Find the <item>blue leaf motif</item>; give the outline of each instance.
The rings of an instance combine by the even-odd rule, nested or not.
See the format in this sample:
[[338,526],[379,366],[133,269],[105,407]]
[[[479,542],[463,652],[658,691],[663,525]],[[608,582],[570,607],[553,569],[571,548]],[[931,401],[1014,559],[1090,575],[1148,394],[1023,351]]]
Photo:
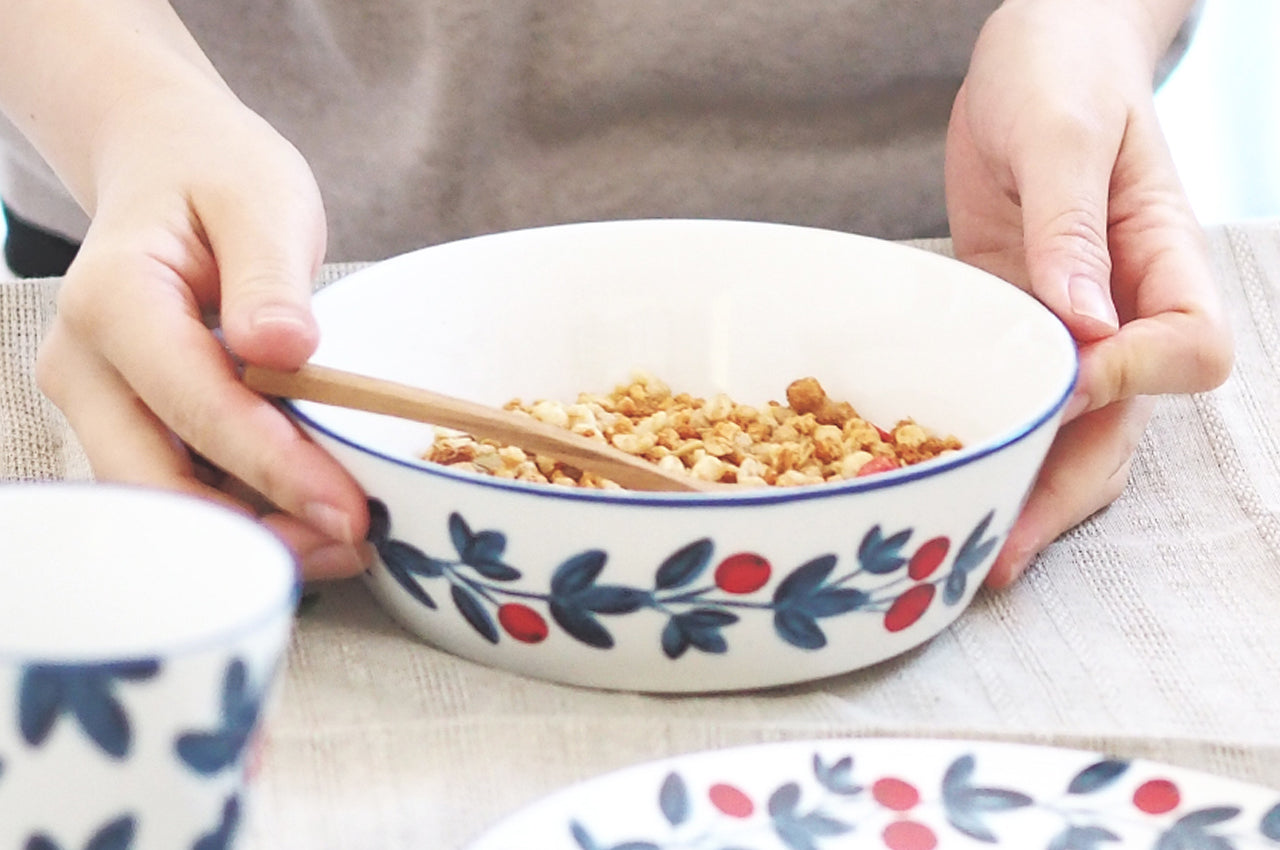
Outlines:
[[870,595],[859,589],[828,587],[816,592],[803,601],[798,607],[806,613],[815,618],[834,616],[861,609],[869,603]]
[[1155,850],[1233,850],[1234,845],[1229,838],[1209,833],[1208,828],[1225,822],[1238,816],[1241,811],[1238,807],[1224,806],[1204,809],[1191,812],[1178,819],[1167,831],[1160,836],[1155,845]]
[[799,648],[813,650],[822,648],[827,642],[826,636],[813,617],[802,611],[780,607],[774,614],[774,628],[778,635],[786,642]]
[[952,571],[967,574],[978,568],[992,552],[998,542],[997,537],[983,538],[994,516],[994,509],[984,517],[965,540],[955,558]]
[[26,742],[34,746],[42,745],[62,710],[63,696],[61,679],[53,667],[28,667],[24,672],[19,688],[19,726]]
[[655,578],[655,587],[660,590],[667,590],[688,585],[704,572],[710,561],[713,549],[712,541],[708,538],[703,538],[686,545],[668,557],[658,568]]
[[607,554],[600,550],[589,550],[573,556],[560,565],[553,574],[550,585],[552,595],[561,598],[570,597],[595,583],[603,568],[607,559]]
[[470,591],[458,584],[453,584],[451,588],[451,597],[457,609],[468,623],[486,640],[492,644],[497,644],[499,640],[499,634],[497,626],[492,617],[477,597]]
[[257,725],[262,708],[263,694],[249,685],[247,664],[237,657],[231,661],[224,673],[218,726],[211,730],[192,731],[180,735],[174,746],[180,759],[193,771],[204,776],[211,776],[239,763]]
[[159,673],[160,662],[155,659],[138,659],[113,662],[108,662],[100,665],[100,669],[115,679],[137,682],[149,680]]
[[700,608],[671,617],[664,629],[662,639],[665,654],[672,659],[678,658],[690,645],[706,653],[721,654],[728,651],[727,642],[719,630],[738,621],[739,617],[731,612],[708,608]]
[[[433,599],[418,582],[410,572],[403,559],[398,556],[401,550],[391,548],[400,541],[389,541],[378,551],[388,572],[397,583],[413,598],[421,604],[432,609],[438,607]],[[389,557],[391,550],[397,554]]]
[[789,850],[819,850],[818,845],[813,837],[799,825],[791,821],[782,821],[774,824],[775,831],[778,837]]
[[615,643],[613,637],[594,616],[583,610],[553,599],[549,604],[549,610],[554,620],[570,635],[581,642],[598,649],[611,649]]
[[505,550],[506,538],[501,532],[486,530],[473,535],[462,553],[462,560],[466,563],[471,564],[477,561],[499,561]]
[[976,764],[973,756],[967,754],[956,759],[945,772],[942,783],[943,801],[948,821],[958,830],[977,840],[989,843],[997,843],[997,838],[983,820],[982,815],[1031,805],[1033,801],[1030,797],[1019,792],[1004,789],[975,787],[971,783]]
[[444,574],[443,563],[426,555],[413,545],[396,539],[389,539],[377,551],[388,569],[397,570],[408,576],[420,576],[426,578],[435,578]]
[[1260,833],[1270,840],[1280,843],[1280,803],[1269,810],[1263,817],[1260,824]]
[[1093,793],[1112,785],[1130,766],[1130,762],[1116,759],[1106,759],[1088,766],[1077,774],[1068,785],[1067,793],[1075,795]]
[[520,578],[520,572],[502,562],[502,556],[505,550],[506,538],[501,532],[488,530],[475,533],[460,514],[452,512],[448,520],[448,528],[451,541],[462,563],[472,567],[483,576],[497,581],[511,581]]
[[447,522],[447,526],[452,544],[459,557],[463,558],[471,545],[473,535],[469,526],[465,519],[456,512],[451,512]]
[[800,800],[800,787],[798,783],[788,782],[778,787],[770,796],[767,802],[767,809],[771,817],[775,819],[793,819]]
[[786,605],[809,596],[820,587],[829,576],[836,565],[837,560],[835,555],[828,554],[814,559],[800,566],[780,582],[773,595],[773,602],[777,605]]
[[100,748],[117,758],[122,758],[127,754],[131,741],[131,729],[127,714],[110,689],[96,676],[70,678],[64,682],[64,693],[68,704],[83,729]]
[[831,792],[843,796],[854,796],[862,792],[864,788],[853,781],[853,759],[849,756],[842,757],[829,766],[824,764],[820,756],[816,753],[813,758],[813,769],[816,780],[826,789]]
[[[136,830],[136,821],[133,815],[125,815],[105,825],[88,840],[84,850],[128,850],[132,845]],[[24,846],[24,850],[61,850],[60,845],[44,834],[36,834],[29,837]]]
[[88,841],[85,850],[127,850],[133,843],[136,830],[135,819],[131,816],[125,816],[105,826]]
[[141,682],[159,674],[160,664],[157,659],[141,659],[134,661],[99,664],[33,665],[24,668],[19,685],[19,726],[26,742],[34,746],[42,745],[60,715],[71,713],[88,736],[103,751],[115,758],[125,758],[131,745],[132,737],[128,716],[114,694],[117,681]]
[[472,536],[461,555],[462,562],[473,568],[479,573],[489,579],[499,581],[513,581],[521,578],[521,573],[503,562],[502,558],[506,544],[506,537],[501,532],[486,530]]
[[504,582],[516,581],[521,578],[521,572],[498,560],[471,559],[466,563],[487,579]]
[[666,623],[660,636],[660,644],[665,655],[672,660],[681,658],[690,645],[687,634],[681,626],[676,617],[672,617]]
[[240,801],[238,796],[231,796],[225,803],[222,810],[219,823],[212,831],[199,838],[193,846],[191,850],[230,850],[240,823],[241,815]]
[[852,830],[852,825],[815,811],[805,815],[794,822],[810,835],[818,837],[830,837],[845,834]]
[[800,786],[792,781],[781,786],[769,797],[767,806],[776,835],[790,850],[817,850],[817,839],[839,835],[849,832],[852,826],[815,810],[806,814],[801,814],[797,811],[800,800]]
[[601,850],[600,846],[577,820],[571,820],[570,825],[570,833],[581,850]]
[[870,529],[864,537],[859,547],[857,556],[862,569],[874,575],[883,575],[891,573],[904,566],[908,560],[901,554],[901,550],[912,534],[912,529],[905,529],[887,538],[883,537],[881,527],[877,524]]
[[659,795],[659,805],[666,820],[673,826],[678,826],[687,820],[689,813],[689,797],[686,784],[678,773],[672,772],[665,779],[660,788]]
[[1069,825],[1049,843],[1047,850],[1098,850],[1102,842],[1115,842],[1120,840],[1120,836],[1109,830],[1096,826],[1081,826]]
[[652,597],[648,592],[622,586],[608,585],[593,585],[575,594],[572,598],[577,605],[590,611],[603,614],[622,614],[631,613],[649,604]]
[[370,499],[366,501],[369,517],[369,523],[366,540],[377,549],[389,539],[390,529],[390,521],[389,512],[384,502],[376,499]]
[[689,637],[689,643],[706,653],[714,655],[721,655],[728,652],[728,642],[718,629],[698,629],[698,627],[693,627],[686,632]]
[[966,592],[968,572],[954,569],[948,576],[944,584],[943,597],[944,604],[951,606],[956,604],[962,600]]

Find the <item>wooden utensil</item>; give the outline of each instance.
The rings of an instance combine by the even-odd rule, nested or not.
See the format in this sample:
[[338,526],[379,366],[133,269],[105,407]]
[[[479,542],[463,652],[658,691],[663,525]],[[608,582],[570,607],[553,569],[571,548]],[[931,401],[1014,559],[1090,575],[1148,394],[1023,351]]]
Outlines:
[[603,441],[594,440],[525,415],[464,400],[404,384],[308,363],[294,373],[246,365],[242,380],[250,388],[262,394],[304,400],[398,417],[463,431],[479,438],[489,438],[558,460],[582,470],[598,473],[625,488],[634,490],[699,492],[719,490],[729,486],[701,480],[684,473],[664,471],[654,464],[624,452]]

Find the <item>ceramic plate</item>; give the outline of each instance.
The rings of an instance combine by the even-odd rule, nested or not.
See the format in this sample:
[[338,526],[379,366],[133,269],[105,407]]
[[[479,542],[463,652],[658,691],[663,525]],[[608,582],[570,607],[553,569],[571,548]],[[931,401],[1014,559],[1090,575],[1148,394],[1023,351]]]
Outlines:
[[1280,848],[1280,791],[1145,761],[1118,759],[1095,753],[1036,746],[923,739],[838,739],[753,746],[694,754],[636,766],[567,789],[509,818],[484,836],[469,850],[784,850],[984,848],[1063,850],[1243,850]]

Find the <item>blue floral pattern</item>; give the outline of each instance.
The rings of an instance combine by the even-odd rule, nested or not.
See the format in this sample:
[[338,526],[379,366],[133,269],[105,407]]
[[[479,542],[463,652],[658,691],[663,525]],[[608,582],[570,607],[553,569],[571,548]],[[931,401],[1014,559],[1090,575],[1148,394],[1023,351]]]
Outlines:
[[220,708],[220,721],[215,729],[185,732],[176,741],[175,748],[179,757],[191,770],[202,775],[213,775],[241,762],[241,758],[258,724],[264,696],[261,689],[250,686],[247,666],[243,660],[236,658],[229,663],[224,674]]
[[[128,850],[132,847],[137,826],[134,816],[125,815],[106,824],[92,836],[84,846],[84,850]],[[24,850],[63,850],[62,846],[44,834],[37,834],[30,837],[25,845]]]
[[91,664],[33,664],[23,669],[19,685],[19,724],[24,741],[33,746],[41,746],[49,735],[59,717],[65,713],[73,716],[88,737],[104,752],[117,759],[127,757],[132,741],[132,730],[127,712],[117,696],[116,687],[123,682],[141,682],[157,677],[161,663],[156,659],[137,660]]
[[[655,792],[656,805],[670,832],[632,838],[621,842],[601,843],[584,817],[570,817],[564,829],[578,850],[683,850],[694,847],[733,850],[780,846],[789,850],[823,850],[848,845],[842,837],[864,827],[859,846],[875,846],[877,839],[864,830],[879,830],[878,843],[891,850],[930,850],[960,836],[994,846],[1011,846],[1008,838],[1019,837],[1019,830],[1004,820],[1017,810],[1033,811],[1053,827],[1045,850],[1096,850],[1115,843],[1165,850],[1238,850],[1280,847],[1280,801],[1257,822],[1242,822],[1243,807],[1228,804],[1194,807],[1178,812],[1181,800],[1177,783],[1159,776],[1138,779],[1125,812],[1090,802],[1089,797],[1107,792],[1132,770],[1132,761],[1104,758],[1078,771],[1061,794],[1043,800],[1015,787],[976,784],[977,756],[969,752],[950,761],[936,788],[925,788],[896,777],[869,776],[856,780],[853,755],[826,760],[816,752],[811,759],[812,776],[822,793],[803,795],[801,781],[782,781],[758,801],[733,785],[721,783],[694,789],[678,770],[667,774]],[[916,816],[921,810],[941,812],[941,819]]]
[[[851,567],[841,571],[839,555],[827,552],[802,562],[779,580],[766,597],[759,593],[775,574],[774,565],[758,553],[740,552],[717,557],[711,538],[693,540],[668,556],[656,567],[651,587],[634,587],[600,581],[610,554],[597,548],[574,554],[554,568],[546,591],[521,590],[512,586],[524,573],[504,559],[508,537],[497,529],[476,530],[456,511],[447,520],[453,555],[436,557],[392,536],[391,519],[384,503],[371,499],[369,537],[389,575],[422,607],[439,609],[433,586],[443,582],[455,610],[482,639],[497,645],[503,632],[524,643],[539,643],[550,631],[545,613],[566,635],[587,646],[609,650],[615,643],[605,618],[649,611],[666,618],[659,637],[664,654],[674,661],[690,650],[716,654],[729,651],[727,631],[744,616],[769,616],[778,639],[800,649],[817,650],[828,644],[822,621],[851,614],[879,616],[887,632],[906,630],[923,616],[939,596],[946,607],[961,603],[970,588],[972,574],[993,555],[999,538],[990,532],[995,511],[988,512],[956,548],[946,536],[916,542],[917,532],[911,527],[887,531],[877,524],[865,531],[854,552]],[[950,557],[950,569],[941,569]]]
[[[163,663],[154,657],[87,664],[32,663],[21,668],[15,696],[20,736],[38,755],[65,714],[71,717],[87,740],[86,745],[113,761],[125,761],[133,754],[136,718],[131,717],[127,687],[159,679]],[[246,770],[244,755],[260,722],[266,687],[274,675],[269,671],[261,684],[252,683],[248,665],[242,658],[230,658],[224,665],[218,702],[218,721],[212,728],[190,730],[176,735],[171,753],[174,765],[181,765],[203,782],[229,769]],[[242,820],[242,803],[238,792],[223,800],[214,823],[191,839],[190,850],[230,850]],[[84,845],[84,850],[131,850],[143,825],[141,815],[126,811],[98,827]],[[79,845],[67,848],[49,828],[29,823],[21,827],[28,835],[20,850],[80,850]],[[6,764],[0,759],[0,778],[4,775]],[[79,824],[77,831],[93,824]]]
[[233,795],[224,804],[218,824],[214,830],[198,839],[191,850],[230,850],[240,823],[241,815],[241,805],[239,797]]

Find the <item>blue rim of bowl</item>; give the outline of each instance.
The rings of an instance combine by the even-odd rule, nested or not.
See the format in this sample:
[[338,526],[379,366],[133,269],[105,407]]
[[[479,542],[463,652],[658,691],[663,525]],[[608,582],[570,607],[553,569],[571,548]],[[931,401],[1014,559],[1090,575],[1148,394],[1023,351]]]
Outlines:
[[931,477],[984,458],[1014,445],[1037,431],[1056,416],[1067,402],[1079,377],[1078,359],[1073,366],[1070,380],[1055,402],[1034,419],[1001,437],[959,451],[953,456],[861,478],[792,487],[746,488],[739,492],[710,493],[583,489],[497,478],[476,473],[456,472],[438,464],[381,451],[337,433],[301,411],[294,399],[282,399],[281,404],[296,420],[315,432],[357,451],[407,469],[468,485],[537,496],[617,505],[686,506],[690,505],[773,504],[873,491]]
[[45,481],[9,484],[4,486],[85,492],[105,491],[171,498],[185,501],[200,510],[208,509],[221,512],[246,524],[246,528],[275,543],[292,565],[291,574],[281,597],[273,599],[257,611],[226,627],[170,644],[157,643],[153,646],[118,652],[70,652],[44,656],[37,652],[28,653],[0,647],[0,663],[45,664],[96,664],[127,658],[190,656],[211,651],[219,651],[232,642],[260,631],[283,613],[296,609],[302,593],[302,580],[297,561],[282,542],[263,526],[207,499],[136,484],[68,481]]

